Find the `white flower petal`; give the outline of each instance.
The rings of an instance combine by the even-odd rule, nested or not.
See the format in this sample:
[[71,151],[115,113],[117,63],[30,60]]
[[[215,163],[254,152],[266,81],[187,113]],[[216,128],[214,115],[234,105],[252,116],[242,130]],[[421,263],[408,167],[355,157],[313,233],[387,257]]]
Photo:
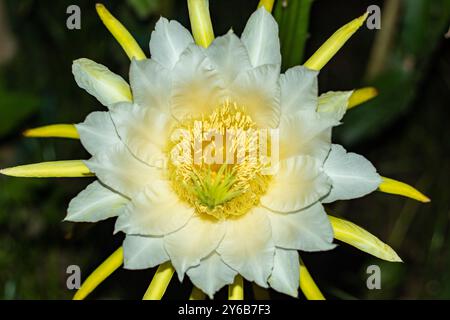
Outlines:
[[214,294],[226,285],[232,284],[237,273],[237,272],[224,263],[219,255],[215,251],[208,256],[201,260],[200,264],[187,270],[187,274],[194,285],[199,288],[204,292],[212,299]]
[[107,186],[124,195],[131,198],[132,196],[137,194],[144,189],[146,185],[152,183],[159,174],[159,169],[149,166],[136,159],[132,155],[124,145],[120,144],[97,154],[89,160],[84,161],[91,172],[95,173],[99,180]]
[[177,76],[173,78],[172,101],[172,113],[179,121],[187,116],[198,117],[209,112],[218,107],[223,99],[223,91],[217,71],[213,70],[211,63],[204,53],[202,49],[195,45],[190,45],[183,53],[174,68],[173,73]]
[[108,68],[89,59],[82,58],[74,61],[72,65],[72,72],[79,87],[85,89],[88,93],[92,95],[102,104],[108,107],[115,103],[123,101],[131,101],[131,96],[130,87],[124,79],[118,75],[111,72]]
[[86,118],[84,122],[75,125],[80,137],[80,140],[84,148],[92,155],[102,152],[116,145],[121,144],[121,142],[113,123],[109,112],[91,112]]
[[297,66],[287,70],[285,73],[280,76],[281,98],[281,109],[283,115],[291,115],[300,110],[309,110],[314,111],[317,109],[318,99],[318,83],[317,79],[318,71],[311,70],[301,66]]
[[134,156],[149,165],[161,168],[165,166],[166,160],[166,155],[163,149],[168,140],[174,121],[171,115],[162,112],[158,109],[154,108],[142,107],[136,104],[126,103],[120,103],[113,106],[110,111],[113,122],[121,139],[129,149]]
[[331,182],[327,176],[321,169],[321,165],[319,161],[312,157],[308,156],[290,157],[280,162],[278,172],[273,178],[265,195],[260,200],[263,206],[275,211],[282,212],[295,212],[312,204],[329,193],[331,186]]
[[152,58],[153,59],[169,70],[173,68],[179,59],[180,55],[186,48],[190,44],[194,42],[193,38],[188,30],[175,20],[169,21],[165,18],[161,17],[155,25],[155,30],[152,32],[150,42],[150,50]]
[[104,186],[99,181],[95,181],[89,185],[74,198],[69,203],[67,215],[64,220],[66,221],[81,222],[95,222],[119,215],[129,201],[128,199]]
[[177,196],[173,191],[168,181],[153,178],[145,190],[136,196],[127,207],[125,211],[116,221],[115,232],[122,231],[128,234],[156,236],[162,236],[175,231],[184,226],[193,215],[194,210],[179,200]]
[[288,249],[294,249],[311,252],[329,250],[336,246],[332,244],[333,238],[333,229],[326,213],[323,207],[319,202],[309,207],[294,213],[278,213],[272,212],[267,214],[271,224],[272,230],[273,240],[276,246]]
[[275,65],[264,65],[239,74],[231,86],[230,93],[233,102],[237,102],[238,106],[244,107],[247,113],[260,127],[268,128],[274,128],[278,127],[280,116],[280,88],[278,80],[279,78],[279,66]]
[[310,155],[323,162],[328,154],[331,146],[331,128],[339,123],[333,119],[325,117],[321,117],[317,112],[302,110],[293,115],[282,117],[280,123],[280,159],[285,159],[292,156],[301,155]]
[[266,64],[281,64],[280,44],[278,36],[278,26],[273,16],[262,7],[253,13],[250,17],[242,34],[241,39],[246,47],[249,54],[250,60],[253,66],[256,67]]
[[381,182],[381,178],[377,172],[375,167],[367,159],[360,155],[353,153],[347,153],[343,147],[337,144],[333,144],[329,155],[324,164],[324,171],[332,179],[332,188],[330,194],[323,200],[324,204],[338,200],[346,200],[361,197],[376,190]]
[[134,235],[126,235],[126,236],[123,242],[124,260],[124,268],[134,270],[152,268],[169,260],[169,257],[164,248],[163,237],[149,237]]
[[347,110],[348,104],[349,99],[353,92],[354,91],[341,91],[335,92],[331,91],[320,95],[318,100],[318,104],[317,111],[323,116],[329,117],[339,122],[343,117]]
[[270,277],[268,281],[271,287],[276,290],[280,292],[294,297],[298,297],[299,279],[299,271],[300,267],[298,251],[294,250],[287,250],[279,248],[276,248],[275,252],[274,261],[274,266]]
[[217,37],[207,49],[206,54],[214,67],[219,73],[224,83],[224,87],[227,89],[239,73],[246,71],[252,68],[246,48],[238,37],[230,30],[225,36]]
[[130,83],[133,94],[133,102],[142,107],[156,108],[163,112],[170,113],[170,105],[171,83],[170,73],[155,61],[149,59],[141,60],[137,60],[133,59],[131,63],[130,72]]
[[273,260],[275,248],[272,240],[271,227],[270,223],[266,215],[266,209],[256,208],[251,211],[239,217],[227,221],[227,229],[224,237],[216,251],[221,255],[222,260],[249,281],[254,281],[259,285],[263,287],[267,287],[267,280],[270,275],[273,265]]
[[164,245],[170,257],[171,262],[177,272],[180,281],[182,281],[184,274],[188,268],[199,265],[201,259],[207,256],[216,249],[223,237],[225,232],[225,227],[223,222],[214,218],[193,216],[186,225],[177,231],[165,236],[164,239]]

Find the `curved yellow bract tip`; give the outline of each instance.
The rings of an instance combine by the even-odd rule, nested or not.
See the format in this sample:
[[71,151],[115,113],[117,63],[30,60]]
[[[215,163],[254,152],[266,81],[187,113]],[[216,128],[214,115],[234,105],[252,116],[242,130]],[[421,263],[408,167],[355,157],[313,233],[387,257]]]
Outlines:
[[301,258],[300,261],[300,271],[299,269],[300,275],[300,288],[305,296],[308,300],[325,300],[325,298],[316,284],[310,274],[302,260]]
[[125,52],[130,59],[134,58],[138,60],[147,59],[144,53],[136,41],[133,37],[123,25],[110,13],[103,4],[97,3],[96,6],[96,10],[100,18],[104,24],[110,32],[118,42]]
[[143,300],[161,300],[166,290],[175,271],[173,267],[170,262],[165,262],[159,266],[148,288],[143,297]]
[[238,274],[235,278],[233,284],[229,285],[228,292],[228,300],[243,300],[244,298],[244,291],[243,280],[242,276]]
[[265,8],[268,12],[272,12],[273,7],[275,0],[260,0],[259,4],[258,4],[257,8],[264,6]]
[[350,109],[370,100],[374,98],[378,95],[378,92],[376,88],[372,87],[366,87],[360,89],[354,90],[352,94],[349,99],[348,106],[347,108]]
[[60,177],[88,177],[94,175],[84,163],[82,160],[65,160],[63,161],[58,161],[44,162],[32,164],[18,166],[9,168],[1,169],[0,174],[17,177],[45,178]]
[[209,0],[188,0],[188,4],[189,16],[191,24],[192,33],[195,41],[199,46],[206,48],[211,44],[214,39],[214,35],[209,9]]
[[205,300],[206,296],[205,293],[196,287],[194,286],[192,290],[190,295],[189,300]]
[[29,129],[23,132],[24,137],[33,137],[37,138],[52,137],[62,138],[79,139],[79,135],[76,128],[74,124],[53,124],[55,125],[50,125]]
[[401,258],[397,254],[392,248],[370,233],[352,222],[329,215],[329,218],[333,228],[334,234],[334,238],[357,248],[362,251],[384,260],[394,262],[402,262]]
[[413,187],[405,183],[386,177],[382,177],[382,181],[379,187],[379,191],[386,193],[400,195],[422,202],[427,203],[431,201],[429,198]]
[[367,12],[359,18],[353,20],[336,31],[315,53],[305,62],[304,66],[310,69],[315,70],[321,70],[331,59],[347,41],[362,25],[367,18],[369,12]]
[[122,265],[123,261],[123,249],[121,246],[98,267],[94,271],[84,282],[80,288],[76,293],[73,298],[73,300],[83,300],[102,282],[117,269]]

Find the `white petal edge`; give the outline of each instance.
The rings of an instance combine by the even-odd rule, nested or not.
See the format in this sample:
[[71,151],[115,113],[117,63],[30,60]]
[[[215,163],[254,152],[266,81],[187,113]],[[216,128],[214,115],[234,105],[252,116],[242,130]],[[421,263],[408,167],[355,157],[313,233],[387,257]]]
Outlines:
[[296,298],[298,297],[299,279],[299,271],[300,267],[298,251],[294,250],[287,250],[279,248],[276,248],[275,252],[274,261],[274,265],[271,276],[268,281],[271,287],[277,291],[291,296]]
[[241,36],[242,41],[246,47],[253,67],[257,67],[266,64],[281,64],[280,44],[278,36],[278,24],[270,13],[264,8],[263,6],[251,15]]
[[324,172],[329,176],[332,181],[332,187],[329,195],[322,202],[329,203],[338,200],[347,200],[361,197],[375,191],[381,183],[381,178],[376,169],[369,160],[362,156],[354,153],[348,153],[341,145],[333,144],[329,155],[324,164]]
[[273,179],[270,183],[267,191],[265,195],[261,197],[260,201],[263,206],[274,211],[283,212],[295,212],[309,206],[329,193],[331,186],[331,182],[327,175],[322,171],[320,162],[314,158],[309,156],[298,156],[289,158],[280,162],[277,174],[274,175]]
[[123,241],[124,261],[124,268],[126,269],[135,270],[152,268],[169,260],[169,257],[164,248],[163,237],[149,237],[134,235],[127,235]]
[[152,58],[166,68],[170,70],[172,69],[178,61],[181,54],[186,48],[190,44],[194,43],[192,36],[188,30],[178,22],[174,20],[169,21],[165,18],[161,17],[155,25],[155,30],[152,32],[149,46]]
[[340,121],[346,113],[348,106],[349,99],[353,92],[354,91],[329,91],[319,96],[317,110],[321,115],[337,120],[335,121]]
[[285,73],[280,76],[281,98],[281,106],[282,114],[289,115],[295,114],[298,110],[309,110],[314,111],[317,109],[318,99],[318,79],[317,81],[318,72],[302,66],[297,66],[287,70]]
[[117,216],[122,212],[129,201],[128,199],[104,186],[99,181],[95,181],[89,185],[74,198],[70,202],[68,208],[67,215],[63,221],[82,222],[96,222]]

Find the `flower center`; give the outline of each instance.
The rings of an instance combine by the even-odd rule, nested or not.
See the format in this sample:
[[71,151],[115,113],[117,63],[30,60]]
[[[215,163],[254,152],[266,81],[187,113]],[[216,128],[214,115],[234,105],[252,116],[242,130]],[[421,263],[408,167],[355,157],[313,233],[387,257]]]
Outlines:
[[198,213],[208,214],[219,219],[223,219],[244,214],[259,203],[260,198],[266,191],[271,177],[265,171],[269,164],[268,159],[270,140],[266,131],[258,129],[254,121],[246,114],[244,109],[234,104],[227,102],[208,115],[204,115],[199,119],[186,119],[173,131],[169,145],[170,159],[168,169],[173,188],[180,198],[195,207]]

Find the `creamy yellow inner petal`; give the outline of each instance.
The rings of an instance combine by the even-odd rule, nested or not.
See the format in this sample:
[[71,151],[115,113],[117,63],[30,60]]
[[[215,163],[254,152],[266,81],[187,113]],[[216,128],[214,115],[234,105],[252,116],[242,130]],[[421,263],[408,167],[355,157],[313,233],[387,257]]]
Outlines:
[[194,207],[198,213],[213,216],[218,219],[225,219],[229,217],[242,215],[258,204],[261,197],[266,191],[271,177],[263,172],[268,165],[268,157],[262,158],[261,154],[270,153],[270,142],[267,135],[262,135],[260,130],[252,119],[245,113],[245,108],[233,103],[226,102],[210,114],[194,119],[186,119],[173,131],[167,151],[169,155],[169,175],[173,188],[180,198]]

